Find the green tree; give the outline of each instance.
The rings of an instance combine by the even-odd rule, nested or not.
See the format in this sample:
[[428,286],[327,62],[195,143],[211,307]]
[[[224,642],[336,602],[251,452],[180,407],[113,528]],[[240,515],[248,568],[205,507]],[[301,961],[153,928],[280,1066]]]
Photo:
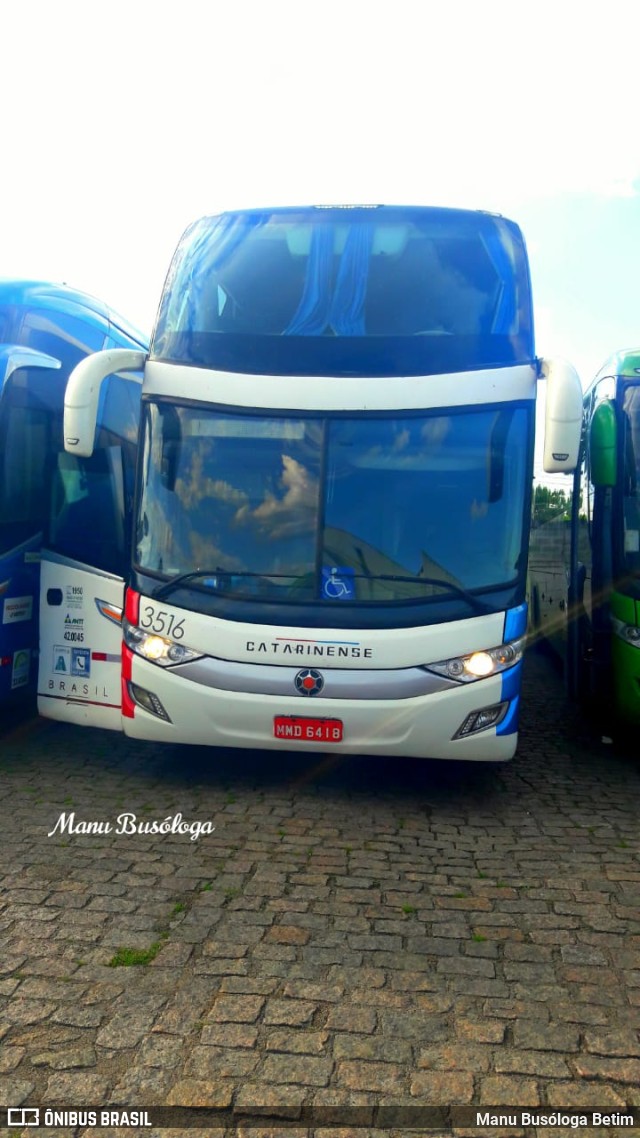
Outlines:
[[535,528],[553,520],[568,519],[571,507],[571,494],[567,495],[564,490],[551,488],[541,485],[537,485],[534,491],[532,523]]

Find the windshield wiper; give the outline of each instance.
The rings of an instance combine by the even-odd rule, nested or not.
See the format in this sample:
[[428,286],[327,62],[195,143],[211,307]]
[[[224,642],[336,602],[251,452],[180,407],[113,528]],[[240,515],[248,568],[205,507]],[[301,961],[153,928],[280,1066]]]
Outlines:
[[159,599],[166,598],[175,589],[190,581],[215,575],[216,570],[197,570],[179,574],[172,577],[154,590],[152,594],[154,598]]
[[[286,579],[293,579],[295,574],[269,573],[268,574],[242,570],[236,571],[225,570],[218,566],[214,569],[193,571],[177,575],[160,585],[152,594],[155,599],[164,599],[183,584],[207,578],[250,578],[263,580]],[[388,574],[374,574],[367,572],[359,574],[349,574],[350,579],[357,579],[431,585],[439,587],[453,595],[461,596],[476,612],[484,615],[495,611],[460,585],[437,578],[425,576]],[[220,591],[225,591],[224,586]]]
[[152,592],[155,599],[164,599],[172,592],[184,584],[202,579],[213,578],[247,577],[265,580],[275,578],[292,578],[293,574],[268,574],[246,571],[227,570],[218,566],[214,569],[192,571],[174,576],[162,584]]
[[469,605],[481,614],[488,614],[495,611],[463,587],[452,582],[428,576],[385,574],[376,574],[366,573],[364,574],[349,574],[350,579],[356,578],[368,580],[402,582],[438,586],[454,595],[460,596],[466,600]]

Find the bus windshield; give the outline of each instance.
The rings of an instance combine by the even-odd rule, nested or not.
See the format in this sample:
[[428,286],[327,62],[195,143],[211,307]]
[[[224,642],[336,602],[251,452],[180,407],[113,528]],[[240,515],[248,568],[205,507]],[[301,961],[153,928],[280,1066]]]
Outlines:
[[163,594],[169,596],[173,576],[194,575],[189,587],[237,599],[323,604],[385,604],[457,597],[468,616],[468,595],[513,584],[523,574],[528,463],[530,458],[531,412],[525,405],[503,405],[443,413],[388,413],[383,416],[264,416],[228,413],[202,407],[146,402],[143,429],[143,482],[137,521],[135,568],[158,578]]
[[269,375],[399,376],[422,375],[531,362],[534,356],[529,279],[523,239],[516,224],[499,217],[472,211],[382,206],[237,213],[202,219],[187,230],[178,248],[167,279],[151,350],[151,358],[227,371]]

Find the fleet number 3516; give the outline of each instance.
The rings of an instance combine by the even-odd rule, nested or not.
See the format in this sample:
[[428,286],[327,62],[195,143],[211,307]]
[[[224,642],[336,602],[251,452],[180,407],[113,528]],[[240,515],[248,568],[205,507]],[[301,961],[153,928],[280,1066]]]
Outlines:
[[184,635],[184,619],[176,620],[175,615],[164,610],[157,610],[152,606],[145,606],[140,617],[140,626],[161,635],[165,635],[176,640],[182,639]]

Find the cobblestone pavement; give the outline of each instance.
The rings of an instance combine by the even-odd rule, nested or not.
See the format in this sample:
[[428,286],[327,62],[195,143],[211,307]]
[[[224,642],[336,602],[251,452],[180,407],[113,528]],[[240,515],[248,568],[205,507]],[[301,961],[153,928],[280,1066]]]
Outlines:
[[[504,767],[295,756],[167,748],[36,720],[12,728],[0,740],[2,798],[0,908],[0,1103],[67,1106],[182,1104],[296,1109],[300,1106],[467,1104],[560,1108],[640,1106],[640,953],[639,766],[636,758],[591,738],[564,700],[561,684],[548,661],[534,654],[526,662],[525,708],[518,757]],[[140,823],[181,813],[185,821],[213,821],[215,832],[201,835],[116,834],[116,817],[128,810]],[[112,833],[48,835],[64,811],[79,820],[111,822]],[[315,1128],[315,1134],[375,1133]],[[280,1133],[274,1122],[252,1135]],[[282,1130],[297,1138],[311,1129]]]

